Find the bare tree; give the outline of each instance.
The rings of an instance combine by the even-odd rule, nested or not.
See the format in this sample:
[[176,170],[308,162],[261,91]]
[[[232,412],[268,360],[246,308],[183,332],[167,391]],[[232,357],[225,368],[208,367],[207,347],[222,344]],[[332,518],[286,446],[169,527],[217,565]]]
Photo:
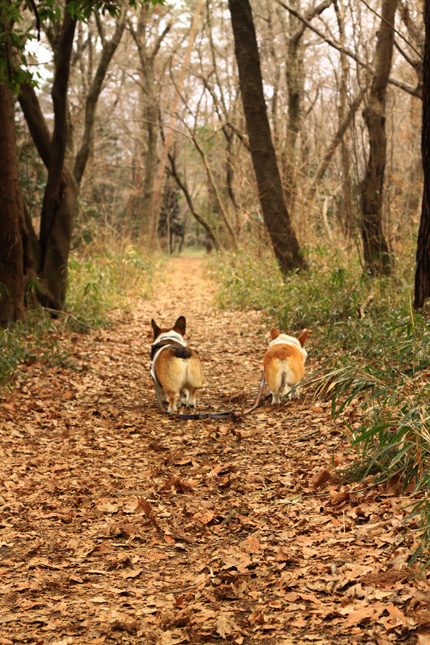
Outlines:
[[426,299],[430,296],[430,151],[429,147],[430,135],[430,3],[426,0],[424,9],[425,37],[423,71],[423,105],[422,128],[422,158],[424,174],[424,185],[421,218],[418,237],[416,263],[414,308],[423,308]]
[[[293,209],[295,204],[296,185],[295,175],[296,167],[297,141],[302,125],[303,103],[305,80],[304,53],[303,39],[306,29],[306,24],[300,21],[289,11],[289,29],[286,65],[286,75],[288,95],[288,113],[285,162],[285,180],[288,206]],[[314,17],[319,15],[332,4],[333,0],[325,0],[306,13],[306,21],[311,22]],[[299,2],[293,0],[296,9]]]
[[369,155],[364,178],[361,185],[361,207],[362,211],[361,228],[365,269],[372,275],[383,273],[390,273],[392,260],[388,245],[385,239],[382,227],[382,214],[384,179],[386,160],[386,149],[387,143],[385,125],[386,118],[385,111],[387,86],[392,63],[394,35],[393,31],[397,0],[382,0],[382,7],[381,20],[378,33],[374,61],[375,70],[369,94],[368,104],[364,111],[364,116],[368,130],[369,138]]
[[155,66],[156,58],[160,51],[162,44],[172,27],[172,22],[168,21],[153,38],[151,32],[154,26],[153,9],[150,4],[145,4],[139,9],[136,30],[130,20],[129,29],[137,48],[139,60],[139,82],[141,95],[142,127],[142,136],[136,137],[136,157],[135,182],[132,195],[128,205],[130,215],[139,203],[140,232],[149,234],[152,212],[154,186],[157,168],[157,146],[159,126],[158,117],[160,109]]
[[23,296],[24,288],[24,255],[23,242],[24,210],[19,182],[19,171],[15,137],[13,93],[4,81],[0,86],[0,138],[0,215],[2,231],[0,237],[0,325],[4,325],[10,321],[15,321],[23,318],[24,308]]
[[283,272],[287,272],[306,267],[306,263],[301,253],[298,241],[290,220],[283,194],[282,185],[271,135],[264,96],[259,53],[251,8],[248,0],[229,0],[235,44],[235,51],[239,74],[240,87],[250,144],[251,155],[258,186],[260,202],[264,218],[271,240],[275,255]]

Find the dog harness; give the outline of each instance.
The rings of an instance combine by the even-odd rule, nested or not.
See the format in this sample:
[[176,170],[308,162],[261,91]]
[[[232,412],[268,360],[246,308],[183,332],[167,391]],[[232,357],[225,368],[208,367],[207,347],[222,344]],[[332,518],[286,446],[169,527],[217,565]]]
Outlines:
[[[292,346],[298,348],[302,354],[304,362],[307,356],[307,352],[301,345],[299,341],[295,338],[289,336],[285,338],[286,335],[280,334],[278,337],[269,343],[269,347],[278,344],[284,344]],[[282,339],[281,336],[285,336]]]
[[[152,362],[151,360],[150,371],[151,375],[156,385],[162,389],[162,386],[159,381],[156,375],[155,368],[155,364],[158,357],[163,350],[174,345],[168,341],[173,341],[174,343],[179,344],[184,347],[186,347],[186,343],[183,338],[180,334],[174,331],[170,331],[162,334],[152,343],[151,348]],[[161,344],[162,343],[167,343],[165,344]]]

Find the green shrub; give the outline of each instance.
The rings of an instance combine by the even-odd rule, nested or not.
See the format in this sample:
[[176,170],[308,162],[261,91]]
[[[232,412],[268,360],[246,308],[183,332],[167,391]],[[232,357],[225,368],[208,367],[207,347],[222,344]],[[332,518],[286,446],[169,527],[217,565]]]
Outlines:
[[427,499],[430,484],[430,320],[411,308],[411,296],[413,292],[414,254],[412,250],[398,259],[392,276],[372,279],[363,274],[356,255],[321,247],[306,249],[310,270],[282,278],[272,254],[242,252],[223,256],[217,265],[212,264],[211,270],[220,284],[218,303],[220,307],[254,308],[263,310],[268,323],[276,325],[288,333],[296,333],[306,327],[311,328],[314,344],[311,350],[323,360],[323,370],[306,380],[307,385],[315,388],[315,396],[330,396],[332,403],[332,414],[339,416],[353,402],[357,409],[359,424],[351,429],[352,442],[362,456],[361,477],[373,473],[378,481],[396,478],[404,489],[425,492],[425,497],[412,507],[412,514],[421,513],[422,554],[430,544],[430,503]]
[[392,277],[372,279],[363,274],[356,254],[333,250],[327,247],[308,248],[306,253],[310,268],[306,271],[291,274],[283,278],[272,253],[268,251],[253,253],[253,249],[235,253],[223,254],[220,259],[211,261],[212,273],[220,285],[217,303],[221,308],[250,308],[263,310],[267,319],[287,332],[297,331],[306,327],[330,340],[346,344],[350,350],[356,342],[361,345],[366,342],[366,334],[371,340],[374,331],[370,327],[385,321],[387,315],[400,314],[402,318],[409,315],[411,286],[413,269],[411,260],[406,267],[402,264]]
[[143,252],[131,245],[116,246],[111,243],[109,245],[96,243],[80,247],[72,252],[69,261],[69,267],[66,311],[59,314],[56,320],[40,306],[28,307],[24,322],[11,324],[7,329],[0,329],[0,385],[6,383],[21,365],[38,361],[48,365],[66,365],[73,368],[73,364],[69,359],[63,334],[69,329],[83,333],[91,328],[110,325],[109,311],[115,308],[123,308],[128,305],[130,296],[145,298],[150,294],[155,269],[161,265],[163,259],[153,256],[145,257]]
[[150,293],[155,268],[161,264],[161,258],[153,256],[144,257],[143,252],[132,245],[127,245],[122,248],[118,248],[94,243],[87,246],[81,246],[72,253],[69,262],[68,286],[67,295],[67,310],[70,314],[67,323],[78,330],[84,330],[91,327],[109,324],[108,311],[120,307],[124,307],[131,295],[146,299]]
[[46,311],[39,307],[28,310],[25,321],[12,324],[6,328],[0,328],[0,385],[5,384],[21,365],[33,363],[37,361],[50,366],[66,365],[71,366],[67,352],[57,337],[57,324]]

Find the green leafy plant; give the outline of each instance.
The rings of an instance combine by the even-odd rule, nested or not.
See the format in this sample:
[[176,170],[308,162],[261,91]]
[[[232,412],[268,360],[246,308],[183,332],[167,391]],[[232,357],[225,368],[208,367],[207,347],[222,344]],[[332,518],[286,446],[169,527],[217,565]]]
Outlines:
[[[4,329],[0,329],[0,385],[7,383],[12,376],[18,372],[20,367],[37,361],[50,366],[66,365],[73,368],[73,363],[68,355],[65,334],[70,329],[77,332],[87,332],[90,328],[110,325],[109,311],[115,308],[126,308],[131,295],[146,298],[150,293],[155,270],[160,270],[162,259],[156,256],[145,257],[141,250],[125,242],[119,244],[112,240],[99,239],[90,245],[82,245],[71,254],[69,265],[69,282],[67,308],[64,313],[56,313],[56,318],[51,317],[51,313],[39,306],[28,307],[24,322],[12,324]],[[28,290],[28,300],[31,301],[31,284]]]
[[341,417],[353,404],[359,421],[349,428],[352,443],[362,458],[356,476],[363,478],[371,474],[379,481],[395,480],[402,489],[416,491],[419,501],[411,505],[411,514],[420,516],[421,555],[428,552],[430,544],[430,502],[428,498],[430,483],[430,323],[425,314],[412,311],[411,296],[413,289],[414,254],[410,251],[398,260],[393,276],[371,279],[362,273],[358,260],[350,254],[320,246],[306,249],[311,270],[282,279],[272,256],[262,251],[225,255],[219,263],[211,259],[211,270],[220,284],[218,306],[262,309],[269,324],[276,324],[288,333],[294,333],[307,326],[312,329],[314,344],[311,350],[323,360],[323,366],[319,373],[309,377],[304,385],[314,388],[315,397],[331,398],[333,416]]
[[29,310],[25,320],[0,330],[0,385],[7,383],[13,374],[16,374],[21,366],[39,362],[47,366],[57,366],[62,365],[73,366],[66,349],[58,339],[56,323],[49,314],[40,307]]
[[69,313],[68,324],[81,331],[94,326],[109,324],[108,311],[114,308],[125,306],[131,294],[144,298],[148,297],[151,287],[155,268],[160,265],[161,259],[154,256],[144,258],[142,251],[130,244],[120,246],[96,242],[86,245],[81,245],[72,255],[69,262],[67,309]]

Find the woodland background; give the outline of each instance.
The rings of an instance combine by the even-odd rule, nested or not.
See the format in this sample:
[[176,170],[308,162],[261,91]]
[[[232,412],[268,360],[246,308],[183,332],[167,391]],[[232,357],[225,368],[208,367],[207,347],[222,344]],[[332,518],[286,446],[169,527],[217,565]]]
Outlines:
[[[268,321],[292,332],[312,327],[316,356],[326,359],[322,370],[307,383],[316,396],[330,400],[333,417],[354,404],[361,414],[350,435],[355,446],[362,449],[364,473],[397,480],[423,494],[412,511],[421,513],[422,550],[428,541],[430,516],[426,495],[430,475],[428,407],[429,321],[423,300],[430,294],[428,232],[430,214],[426,175],[429,170],[430,84],[422,81],[430,70],[429,9],[428,3],[385,0],[369,4],[363,0],[284,3],[280,0],[263,0],[250,4],[243,0],[131,5],[120,3],[39,3],[32,10],[10,3],[2,13],[1,70],[8,81],[0,85],[1,129],[0,146],[8,155],[0,155],[2,214],[0,237],[1,321],[25,320],[2,331],[1,378],[9,383],[18,367],[29,360],[58,361],[53,314],[79,332],[107,322],[105,313],[133,290],[146,297],[164,262],[156,252],[210,252],[209,266],[219,282],[218,307],[262,310]],[[247,57],[250,36],[237,46],[244,27],[255,27],[257,47]],[[270,168],[259,155],[262,134],[266,152],[273,145]],[[257,101],[259,68],[264,101]],[[419,287],[412,298],[415,269]],[[283,262],[293,246],[292,262]]]
[[[118,233],[152,246],[158,237],[164,247],[197,246],[236,248],[266,234],[255,181],[241,100],[228,3],[207,1],[123,7],[116,18],[97,14],[77,23],[70,65],[67,120],[69,126],[66,155],[79,185],[79,200],[74,228],[74,245],[91,240],[100,229],[104,235]],[[258,42],[268,116],[289,215],[301,247],[327,242],[333,249],[346,248],[361,255],[361,186],[369,165],[369,136],[364,117],[378,59],[377,42],[383,6],[358,2],[284,3],[271,0],[256,3],[253,14]],[[400,253],[417,230],[422,192],[422,166],[420,150],[424,35],[422,2],[390,3],[396,12],[393,56],[386,95],[385,120],[387,147],[381,218],[389,254]],[[18,142],[23,196],[36,229],[43,201],[46,171],[17,107]],[[48,128],[53,129],[52,88],[55,54],[62,25],[49,22],[42,26],[40,41],[30,42],[29,70],[41,74],[37,94]],[[78,167],[85,143],[86,166]],[[97,86],[101,72],[105,74],[102,86]]]
[[[0,401],[2,609],[0,642],[57,642],[132,643],[142,637],[153,643],[205,642],[276,643],[287,633],[293,642],[429,643],[428,571],[430,534],[430,321],[425,301],[430,292],[430,2],[417,0],[257,0],[203,0],[157,3],[46,0],[33,3],[7,2],[0,5]],[[151,317],[166,323],[183,313],[189,315],[191,340],[199,339],[207,380],[201,401],[211,411],[246,405],[273,324],[292,334],[310,329],[308,372],[297,404],[265,405],[240,423],[207,421],[186,425],[156,408],[147,367]]]

